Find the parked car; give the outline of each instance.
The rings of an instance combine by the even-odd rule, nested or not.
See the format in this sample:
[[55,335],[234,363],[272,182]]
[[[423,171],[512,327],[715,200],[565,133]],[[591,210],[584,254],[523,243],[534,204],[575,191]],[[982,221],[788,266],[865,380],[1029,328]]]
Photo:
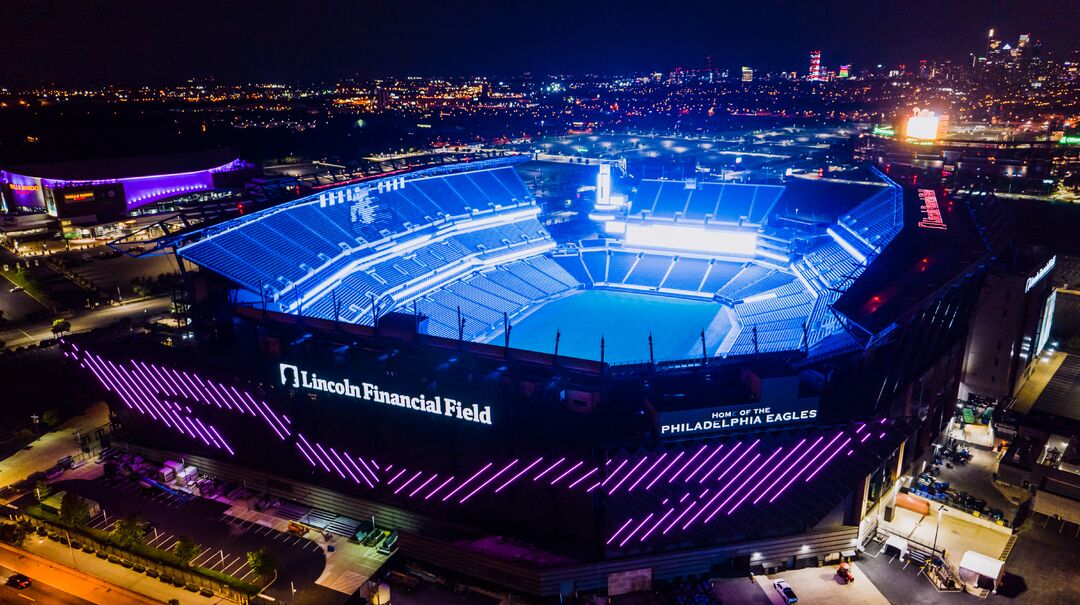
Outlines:
[[798,602],[798,597],[788,583],[784,579],[779,579],[773,582],[774,587],[780,595],[784,602],[790,605],[794,604]]

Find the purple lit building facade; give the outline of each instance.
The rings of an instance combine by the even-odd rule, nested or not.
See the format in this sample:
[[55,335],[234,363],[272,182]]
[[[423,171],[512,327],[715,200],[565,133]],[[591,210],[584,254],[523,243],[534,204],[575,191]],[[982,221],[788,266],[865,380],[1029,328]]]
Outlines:
[[55,218],[68,218],[92,216],[101,221],[121,218],[131,211],[163,200],[183,195],[239,186],[252,171],[252,165],[228,153],[210,152],[206,153],[98,161],[19,166],[0,170],[0,196],[5,212],[35,211],[42,210]]

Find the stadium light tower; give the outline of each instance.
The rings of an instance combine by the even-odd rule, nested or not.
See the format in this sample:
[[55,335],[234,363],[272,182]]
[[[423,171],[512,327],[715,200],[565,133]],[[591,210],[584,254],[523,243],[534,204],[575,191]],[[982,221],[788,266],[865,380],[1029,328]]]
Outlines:
[[606,207],[610,205],[611,189],[611,165],[606,163],[599,164],[599,171],[597,181],[596,205]]

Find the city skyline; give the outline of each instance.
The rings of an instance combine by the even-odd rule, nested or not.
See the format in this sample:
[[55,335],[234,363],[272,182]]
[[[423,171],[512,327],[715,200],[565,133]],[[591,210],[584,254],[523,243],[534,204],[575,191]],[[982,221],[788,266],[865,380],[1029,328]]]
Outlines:
[[1060,61],[1076,50],[1070,34],[1080,23],[1080,13],[1055,2],[1004,3],[988,7],[976,2],[873,5],[851,2],[816,4],[777,2],[751,7],[685,2],[672,9],[634,1],[615,8],[599,5],[536,8],[520,4],[505,6],[487,2],[430,4],[413,2],[358,6],[325,3],[302,7],[285,1],[254,7],[241,2],[222,7],[207,3],[163,3],[152,5],[92,2],[58,8],[18,0],[6,8],[10,22],[22,23],[0,39],[0,55],[10,58],[0,73],[0,84],[9,86],[167,83],[202,77],[228,81],[306,81],[388,75],[478,75],[618,73],[704,67],[707,56],[719,70],[748,65],[762,71],[806,71],[811,50],[821,50],[824,66],[853,65],[853,69],[914,63],[922,59],[959,61],[983,51],[988,29],[1010,44],[1022,34],[1029,34]]

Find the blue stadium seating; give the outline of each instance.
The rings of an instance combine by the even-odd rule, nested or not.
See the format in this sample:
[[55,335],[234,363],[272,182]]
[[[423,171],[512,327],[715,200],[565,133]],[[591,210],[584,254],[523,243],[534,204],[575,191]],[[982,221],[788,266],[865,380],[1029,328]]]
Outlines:
[[624,283],[652,288],[658,288],[661,282],[666,275],[673,262],[673,257],[669,255],[649,254],[642,254],[634,266],[632,272],[625,278]]
[[661,288],[692,292],[697,292],[709,267],[709,260],[689,257],[678,257],[675,261],[673,266],[665,281],[661,284]]

